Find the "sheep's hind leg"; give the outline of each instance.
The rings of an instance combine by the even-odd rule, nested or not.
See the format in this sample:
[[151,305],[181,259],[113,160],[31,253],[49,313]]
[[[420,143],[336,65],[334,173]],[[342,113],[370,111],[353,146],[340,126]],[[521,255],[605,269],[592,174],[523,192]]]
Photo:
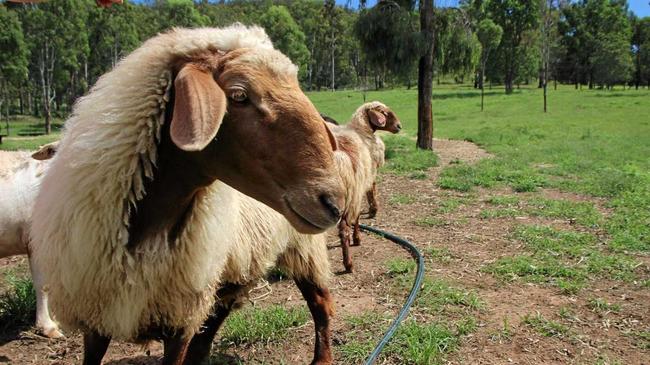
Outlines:
[[376,183],[373,183],[372,188],[366,193],[366,197],[369,207],[369,209],[366,218],[370,219],[375,217],[377,213],[378,209],[377,192]]
[[359,217],[357,217],[355,222],[353,225],[353,235],[352,233],[353,239],[352,246],[360,246],[361,242],[360,233],[359,221]]
[[164,352],[162,365],[183,365],[188,349],[191,340],[184,337],[183,331],[179,330],[176,331],[170,330],[173,335],[167,335],[163,336]]
[[206,320],[203,325],[202,331],[198,333],[192,338],[186,358],[185,365],[199,365],[209,363],[209,358],[213,341],[219,329],[232,310],[236,305],[236,301],[240,294],[245,287],[240,285],[231,284],[227,284],[217,291],[217,297],[222,298],[220,303],[216,303],[212,314]]
[[353,265],[350,254],[349,250],[350,242],[350,228],[347,222],[345,217],[340,220],[338,227],[339,233],[339,238],[340,238],[343,257],[343,264],[347,273],[353,272]]
[[84,352],[83,365],[100,365],[103,358],[108,348],[111,338],[107,337],[101,335],[95,331],[93,331],[84,333]]
[[331,295],[328,289],[319,287],[310,281],[305,279],[294,279],[308,305],[314,321],[315,327],[315,336],[314,357],[311,365],[319,365],[332,364],[331,343],[330,318],[334,313]]

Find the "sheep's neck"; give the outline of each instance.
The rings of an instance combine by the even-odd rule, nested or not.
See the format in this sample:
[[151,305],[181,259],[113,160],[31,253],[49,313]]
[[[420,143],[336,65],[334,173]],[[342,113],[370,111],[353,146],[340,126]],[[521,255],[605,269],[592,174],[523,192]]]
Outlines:
[[196,195],[200,190],[214,182],[215,178],[202,173],[202,166],[200,153],[191,153],[183,152],[163,141],[160,146],[157,167],[154,171],[154,179],[146,181],[145,188],[146,194],[142,200],[138,201],[130,217],[128,247],[133,250],[148,238],[163,232],[167,233],[167,243],[171,245],[182,232],[192,209]]

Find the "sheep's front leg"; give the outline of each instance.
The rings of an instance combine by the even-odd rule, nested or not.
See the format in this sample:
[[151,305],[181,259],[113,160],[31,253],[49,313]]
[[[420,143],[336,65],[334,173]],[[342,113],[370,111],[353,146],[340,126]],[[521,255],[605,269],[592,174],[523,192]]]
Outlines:
[[377,213],[378,209],[377,192],[376,182],[373,182],[372,188],[366,193],[366,197],[369,207],[367,218],[371,219],[375,217]]
[[108,348],[111,338],[107,337],[101,335],[95,331],[84,332],[84,352],[83,365],[101,365],[102,358],[103,358]]
[[185,360],[185,359],[191,339],[185,337],[182,330],[172,331],[168,331],[174,335],[163,336],[164,352],[162,365],[183,365]]
[[350,254],[349,250],[350,242],[350,228],[347,222],[346,217],[343,217],[338,225],[339,234],[339,238],[340,238],[343,257],[343,264],[347,273],[353,272],[353,265]]
[[314,357],[311,365],[332,364],[330,318],[334,315],[333,304],[330,292],[327,288],[320,288],[309,280],[301,279],[294,279],[308,305],[314,321],[315,327],[315,338]]
[[216,292],[220,302],[216,303],[212,314],[206,320],[203,325],[202,331],[194,335],[191,341],[185,362],[185,365],[199,365],[209,363],[209,358],[214,338],[220,327],[236,305],[237,300],[240,296],[246,287],[241,285],[230,284],[226,284]]
[[359,246],[361,242],[360,233],[359,221],[359,217],[357,217],[356,220],[353,225],[353,235],[352,233],[353,239],[352,246]]
[[49,313],[47,292],[44,290],[43,274],[39,268],[33,262],[31,255],[29,255],[30,269],[36,294],[36,326],[38,331],[45,336],[49,338],[60,338],[64,336],[59,330],[58,326],[51,318]]

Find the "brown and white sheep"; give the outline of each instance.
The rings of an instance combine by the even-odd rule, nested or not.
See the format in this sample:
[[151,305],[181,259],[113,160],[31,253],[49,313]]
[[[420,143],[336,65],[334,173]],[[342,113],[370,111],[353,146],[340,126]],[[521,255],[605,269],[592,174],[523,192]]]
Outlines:
[[237,217],[230,215],[238,199],[227,184],[280,212],[301,233],[320,233],[338,221],[343,200],[343,187],[332,160],[334,141],[313,105],[298,87],[296,66],[274,48],[262,28],[236,25],[227,28],[179,29],[152,38],[99,79],[88,95],[78,101],[70,118],[66,121],[64,134],[35,203],[31,234],[35,244],[34,258],[45,268],[53,313],[64,327],[84,331],[84,365],[100,364],[112,337],[130,340],[163,339],[164,345],[163,365],[182,365],[190,340],[209,313],[215,301],[214,294],[227,259],[229,248],[236,240]]
[[43,175],[49,163],[35,160],[31,157],[39,157],[47,154],[50,149],[49,145],[30,156],[29,152],[12,152],[0,151],[0,258],[16,255],[28,255],[32,277],[36,295],[36,328],[38,332],[49,338],[59,338],[63,336],[57,325],[50,316],[48,305],[48,296],[43,284],[43,270],[33,262],[30,254],[31,244],[29,237],[29,230],[34,202]]
[[342,217],[338,225],[338,229],[343,255],[343,263],[347,272],[353,272],[353,263],[349,252],[350,240],[350,228],[352,228],[353,245],[360,245],[360,235],[359,220],[361,213],[363,198],[366,197],[369,205],[369,217],[375,217],[378,205],[376,197],[376,179],[378,168],[384,164],[385,144],[374,132],[381,130],[397,133],[401,130],[401,123],[394,112],[382,103],[375,101],[364,104],[357,109],[348,123],[342,126],[329,125],[340,149],[335,155],[337,166],[346,187],[346,202]]

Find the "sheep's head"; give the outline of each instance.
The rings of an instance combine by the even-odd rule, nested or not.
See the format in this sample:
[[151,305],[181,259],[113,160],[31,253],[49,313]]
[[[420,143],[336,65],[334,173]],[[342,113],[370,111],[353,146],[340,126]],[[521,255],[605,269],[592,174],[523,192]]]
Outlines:
[[378,102],[375,102],[366,104],[366,113],[368,117],[368,121],[373,131],[378,130],[384,130],[393,133],[398,133],[402,128],[400,120],[392,110],[383,104]]
[[268,205],[285,216],[299,232],[318,233],[337,223],[343,206],[344,192],[342,183],[333,163],[333,151],[336,147],[335,141],[316,109],[300,89],[296,75],[296,67],[280,52],[268,49],[238,49],[227,53],[214,52],[179,63],[176,70],[173,114],[170,129],[171,139],[178,148],[187,151],[198,151],[206,172],[248,195]]
[[56,141],[42,146],[35,152],[31,155],[31,157],[37,160],[48,160],[52,158],[56,153],[58,148],[59,142],[60,141]]

